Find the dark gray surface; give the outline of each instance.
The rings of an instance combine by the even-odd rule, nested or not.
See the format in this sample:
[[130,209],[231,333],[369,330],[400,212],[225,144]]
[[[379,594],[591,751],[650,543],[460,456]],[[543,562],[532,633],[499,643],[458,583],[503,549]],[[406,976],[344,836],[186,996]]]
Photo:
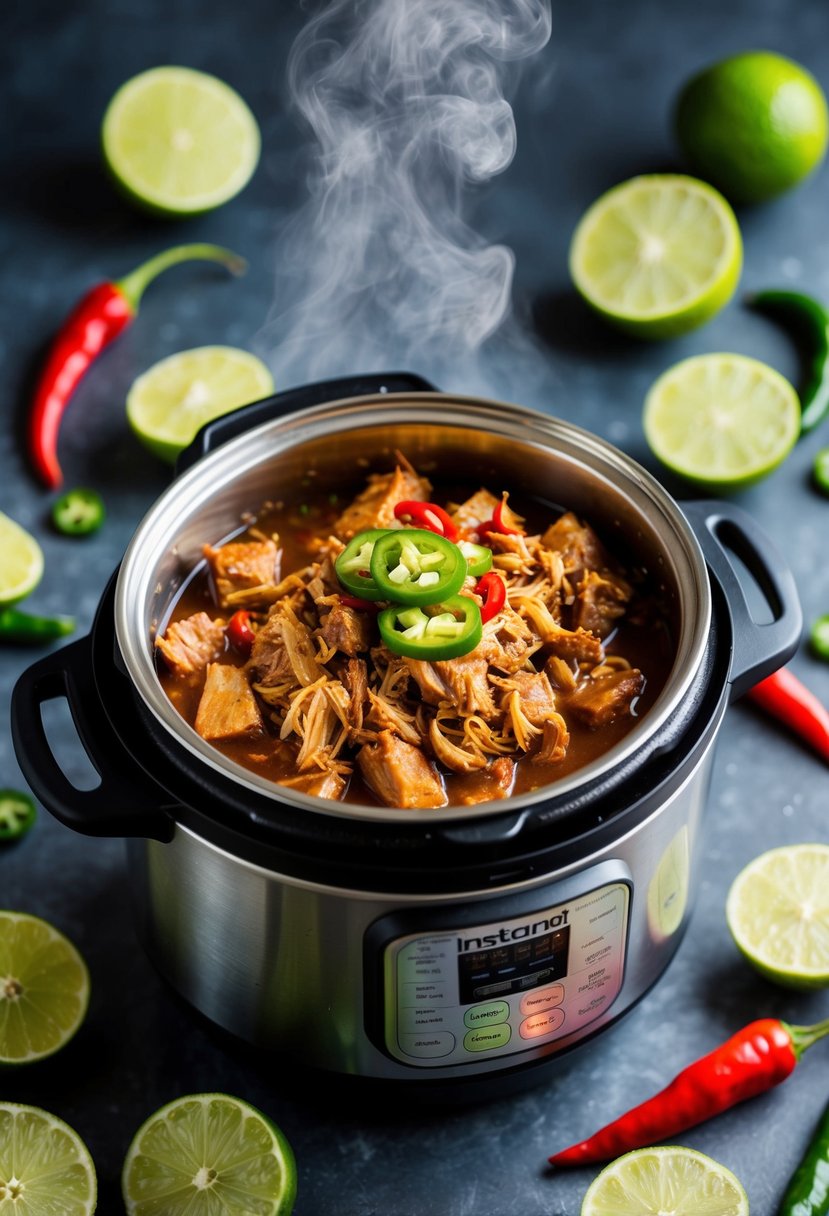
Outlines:
[[[1,78],[8,135],[4,142],[1,333],[5,399],[0,437],[0,507],[39,535],[47,555],[46,577],[27,605],[33,610],[72,612],[85,632],[102,589],[145,509],[166,486],[170,473],[135,444],[124,421],[123,396],[134,377],[165,353],[214,341],[254,346],[272,303],[275,239],[303,195],[303,133],[287,109],[284,80],[287,51],[305,17],[297,7],[252,0],[234,6],[203,0],[62,4],[37,1],[5,16]],[[71,1046],[51,1062],[2,1077],[0,1097],[42,1105],[69,1120],[87,1140],[100,1173],[102,1213],[120,1212],[118,1177],[125,1149],[142,1119],[165,1100],[195,1090],[224,1090],[252,1100],[281,1124],[295,1148],[299,1169],[298,1216],[574,1214],[594,1170],[545,1177],[545,1157],[659,1088],[676,1070],[757,1015],[807,1022],[829,1015],[826,995],[791,995],[760,980],[741,962],[727,934],[722,906],[732,877],[767,846],[828,838],[826,766],[747,706],[729,711],[718,747],[701,861],[701,885],[689,933],[662,982],[620,1025],[562,1063],[553,1081],[525,1095],[471,1109],[417,1114],[398,1097],[367,1102],[342,1096],[317,1077],[295,1084],[214,1037],[169,995],[141,953],[132,931],[119,842],[81,839],[44,814],[24,843],[0,855],[0,905],[44,915],[72,937],[89,960],[94,990],[87,1022]],[[796,378],[796,355],[784,336],[741,304],[745,292],[764,286],[796,286],[829,297],[828,169],[780,202],[740,214],[747,256],[739,297],[709,326],[676,343],[639,347],[592,321],[569,293],[565,252],[576,217],[603,188],[633,173],[675,164],[667,113],[680,80],[713,57],[749,47],[768,47],[799,58],[829,85],[829,18],[824,1],[704,0],[680,4],[583,2],[554,4],[552,41],[528,68],[516,104],[518,151],[514,164],[474,200],[474,226],[516,251],[516,305],[538,322],[538,347],[493,371],[492,392],[575,419],[649,464],[639,423],[643,396],[658,372],[688,353],[726,349],[759,356]],[[266,152],[250,188],[216,214],[175,227],[136,216],[111,193],[98,164],[97,133],[104,106],[119,82],[159,62],[180,62],[215,72],[242,90],[261,122]],[[138,323],[101,361],[72,402],[60,445],[68,485],[93,484],[106,498],[110,516],[102,533],[83,543],[58,538],[47,525],[50,496],[35,485],[26,467],[21,436],[26,396],[44,341],[90,283],[123,272],[160,247],[191,238],[225,242],[251,259],[246,280],[231,283],[209,268],[177,269],[148,294]],[[817,1046],[785,1086],[678,1139],[717,1157],[743,1179],[755,1216],[770,1216],[829,1093],[826,1044]],[[811,460],[827,431],[804,440],[780,471],[739,499],[786,552],[796,575],[807,621],[829,609],[829,504],[808,485]],[[37,655],[7,647],[0,652],[0,690],[5,705],[17,674]],[[802,648],[792,666],[828,702],[829,671]],[[5,724],[0,731],[0,786],[22,784]],[[67,771],[80,777],[84,760],[65,722],[56,729]],[[406,350],[389,339],[388,365]]]

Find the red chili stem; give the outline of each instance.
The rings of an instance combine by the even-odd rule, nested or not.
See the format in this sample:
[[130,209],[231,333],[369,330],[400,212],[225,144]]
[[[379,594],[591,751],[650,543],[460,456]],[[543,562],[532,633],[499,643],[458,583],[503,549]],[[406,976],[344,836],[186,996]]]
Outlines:
[[444,509],[435,503],[410,500],[398,502],[394,509],[395,518],[405,522],[410,522],[444,537],[454,543],[459,539],[459,531],[455,523]]
[[829,1019],[812,1026],[791,1026],[774,1018],[753,1021],[712,1052],[686,1067],[662,1091],[609,1124],[589,1138],[550,1157],[550,1163],[559,1166],[575,1166],[606,1161],[637,1148],[649,1146],[671,1137],[779,1084],[791,1074],[804,1050],[829,1033]]
[[144,290],[155,277],[170,266],[186,260],[200,259],[220,262],[235,274],[245,269],[245,261],[230,251],[214,245],[200,243],[174,247],[153,257],[120,280],[98,284],[86,293],[71,312],[55,338],[35,390],[29,417],[29,448],[32,465],[40,479],[51,488],[59,487],[63,478],[57,455],[58,434],[64,412],[78,384],[94,360],[134,319]]
[[474,587],[475,594],[481,596],[483,602],[481,608],[481,619],[484,624],[497,615],[504,606],[506,599],[506,587],[502,578],[493,572],[488,572],[479,579]]
[[782,722],[807,743],[825,760],[829,763],[829,712],[813,693],[789,669],[784,667],[762,681],[749,691],[748,697],[754,704]]

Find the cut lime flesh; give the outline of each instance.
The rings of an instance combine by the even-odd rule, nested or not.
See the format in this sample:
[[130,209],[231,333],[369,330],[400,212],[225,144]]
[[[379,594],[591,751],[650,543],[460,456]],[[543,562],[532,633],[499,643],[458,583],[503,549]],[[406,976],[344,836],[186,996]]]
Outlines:
[[18,602],[33,591],[42,578],[44,563],[42,549],[33,536],[8,516],[0,512],[0,606],[5,606]]
[[640,338],[665,338],[677,336],[708,320],[727,302],[736,287],[742,266],[742,241],[735,216],[726,200],[708,185],[683,175],[639,176],[612,189],[591,206],[578,225],[570,247],[570,271],[577,290],[599,313]]
[[220,1094],[195,1094],[176,1099],[153,1114],[138,1131],[128,1151],[122,1174],[122,1190],[128,1216],[230,1216],[288,1216],[293,1207],[296,1191],[296,1169],[292,1151],[282,1132],[254,1107],[236,1098]]
[[104,118],[102,136],[105,159],[112,174],[132,197],[153,209],[174,215],[196,214],[217,207],[239,192],[255,171],[260,151],[260,136],[257,122],[245,102],[233,89],[214,76],[182,67],[165,66],[144,72],[126,82],[112,98]]
[[749,962],[766,977],[784,986],[799,989],[823,988],[829,986],[829,846],[818,844],[784,846],[762,854],[742,870],[731,886],[726,902],[726,916],[729,929],[739,949]]
[[76,1132],[60,1119],[40,1108],[0,1101],[0,1211],[11,1216],[90,1216],[96,1210],[97,1186],[95,1168],[88,1150]]
[[41,1059],[56,1052],[70,1040],[84,1019],[89,999],[89,977],[85,963],[72,943],[47,922],[27,914],[4,911],[0,913],[0,1063],[23,1064]]
[[776,370],[761,362],[740,355],[719,353],[692,357],[671,367],[654,383],[646,398],[643,420],[646,439],[655,455],[670,469],[698,485],[719,491],[753,484],[775,469],[791,450],[799,434],[800,404],[794,388]]
[[745,1190],[730,1170],[703,1154],[679,1145],[637,1150],[622,1156],[605,1168],[592,1183],[583,1200],[580,1216],[748,1216],[749,1206]]
[[157,363],[135,381],[127,396],[127,418],[139,439],[158,456],[172,463],[206,423],[239,407],[268,395],[274,388],[271,373],[261,361],[247,351],[225,346],[207,346],[177,353]]

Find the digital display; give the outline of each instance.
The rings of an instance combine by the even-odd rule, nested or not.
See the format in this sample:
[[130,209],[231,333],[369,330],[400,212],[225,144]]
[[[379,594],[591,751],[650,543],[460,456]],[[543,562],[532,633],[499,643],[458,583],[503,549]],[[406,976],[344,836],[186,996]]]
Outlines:
[[540,935],[482,950],[472,951],[458,955],[459,989],[460,1003],[467,1004],[530,989],[542,984],[547,984],[566,975],[570,933],[570,925]]

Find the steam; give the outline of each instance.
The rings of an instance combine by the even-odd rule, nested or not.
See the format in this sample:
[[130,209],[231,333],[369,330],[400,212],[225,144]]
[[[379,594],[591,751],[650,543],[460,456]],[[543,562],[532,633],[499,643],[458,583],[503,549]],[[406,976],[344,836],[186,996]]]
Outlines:
[[550,0],[331,0],[298,35],[287,66],[291,98],[314,137],[308,199],[281,232],[277,250],[276,302],[259,341],[281,388],[316,378],[401,367],[432,377],[439,386],[473,392],[489,386],[478,356],[483,344],[502,326],[510,311],[514,256],[507,246],[487,243],[463,218],[471,190],[508,167],[516,151],[516,127],[506,92],[516,80],[518,62],[542,48],[550,35]]

